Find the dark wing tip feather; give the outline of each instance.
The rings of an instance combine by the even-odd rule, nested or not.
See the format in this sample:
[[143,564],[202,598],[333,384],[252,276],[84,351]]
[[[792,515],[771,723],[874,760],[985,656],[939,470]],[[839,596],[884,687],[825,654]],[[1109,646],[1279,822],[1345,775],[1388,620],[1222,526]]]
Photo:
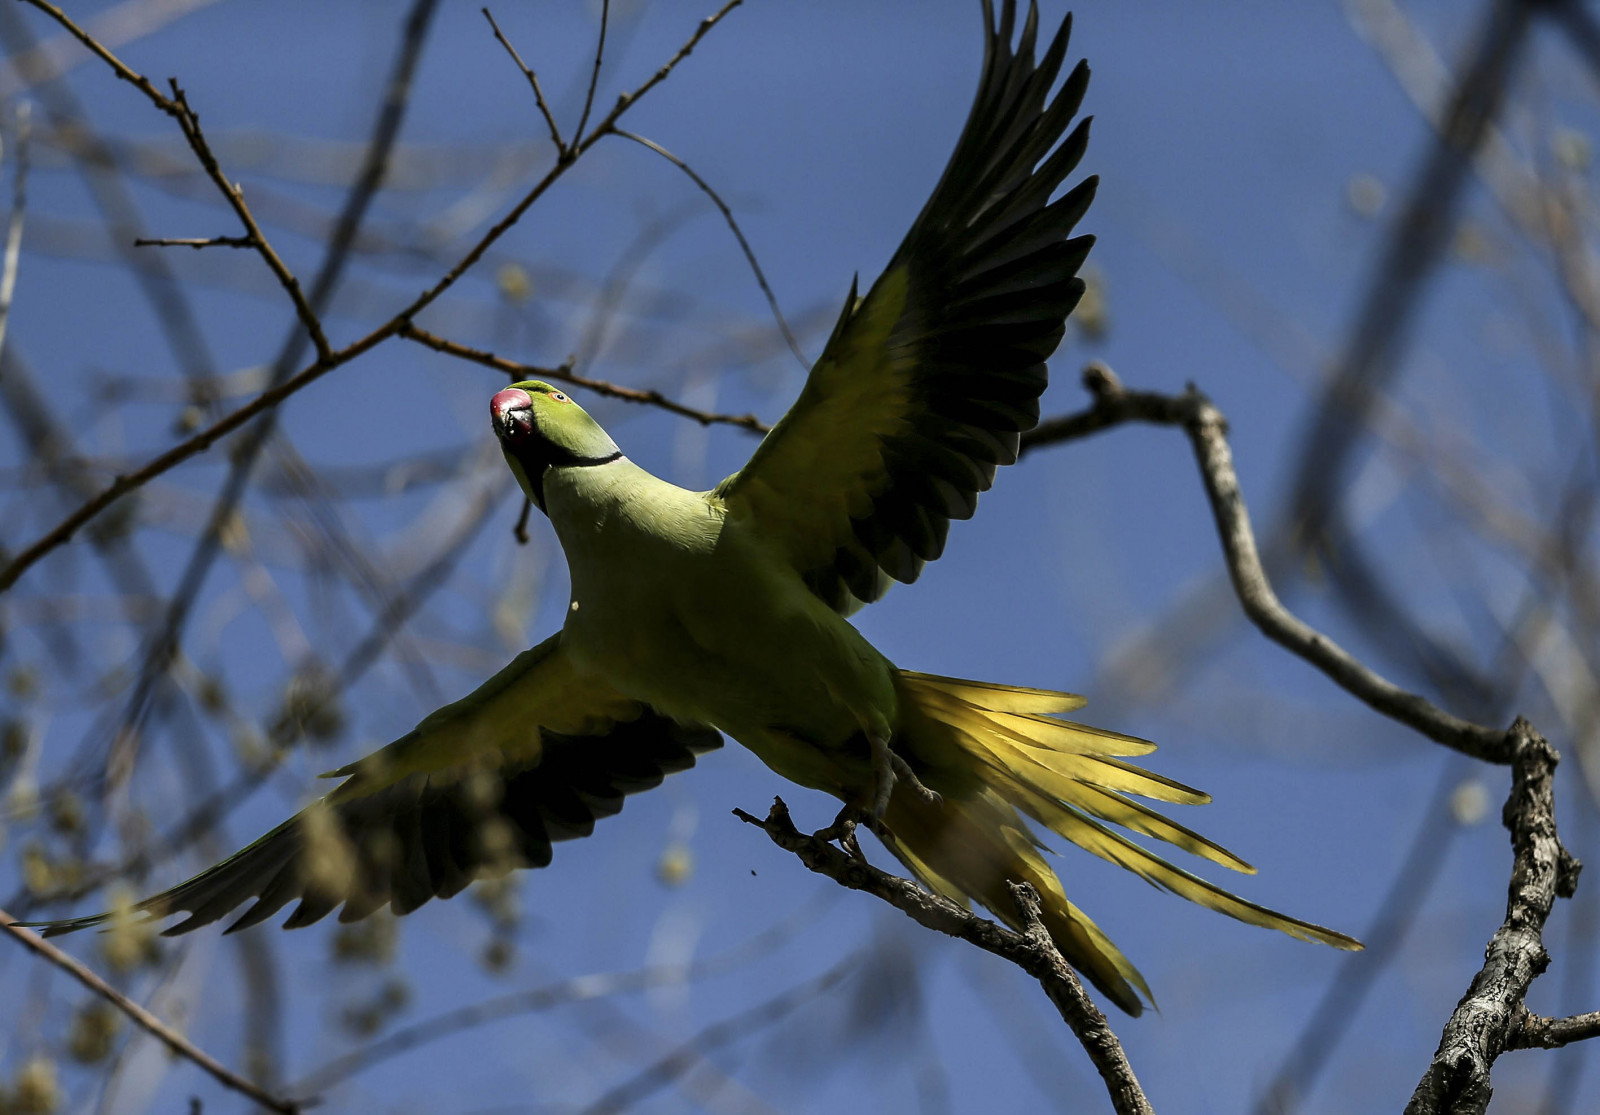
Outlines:
[[50,938],[85,929],[103,925],[110,921],[114,915],[108,912],[76,918],[51,921],[14,921],[9,923],[12,927],[38,930],[40,937]]
[[[1096,193],[1098,178],[1091,176],[1051,200],[1086,151],[1091,117],[1070,128],[1084,97],[1090,70],[1081,60],[1056,86],[1070,43],[1071,16],[1064,19],[1036,64],[1040,15],[1032,2],[1018,36],[1016,2],[984,3],[985,54],[979,86],[965,126],[940,181],[889,266],[906,271],[907,303],[888,346],[913,358],[907,430],[883,439],[884,476],[866,517],[852,521],[852,537],[839,546],[826,567],[807,573],[807,582],[828,603],[875,600],[893,579],[910,583],[942,549],[949,518],[969,518],[998,465],[1015,462],[1019,435],[1036,424],[1047,377],[1043,362],[1056,350],[1084,287],[1077,275],[1094,238],[1071,235]],[[835,334],[845,331],[857,305],[853,288]],[[964,477],[951,458],[972,466]]]

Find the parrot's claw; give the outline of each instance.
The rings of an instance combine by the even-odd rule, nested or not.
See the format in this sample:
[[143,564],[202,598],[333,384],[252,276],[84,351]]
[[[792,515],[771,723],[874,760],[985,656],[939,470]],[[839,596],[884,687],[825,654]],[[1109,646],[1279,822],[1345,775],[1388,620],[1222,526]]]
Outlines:
[[869,732],[868,739],[874,775],[874,795],[872,801],[871,811],[875,827],[882,824],[897,778],[896,757],[891,748],[888,736]]
[[905,759],[892,750],[888,737],[869,734],[868,739],[875,779],[875,790],[871,810],[874,821],[874,832],[880,828],[896,783],[902,782],[926,801],[936,804],[942,801],[941,797],[922,783]]
[[908,784],[918,795],[931,804],[941,804],[943,799],[941,795],[927,787],[918,777],[906,761],[899,754],[891,752],[891,762],[895,773],[898,779]]
[[902,783],[927,802],[938,803],[943,799],[923,784],[906,761],[892,750],[888,735],[876,735],[869,732],[867,736],[874,778],[871,794],[861,793],[844,805],[831,825],[813,834],[817,839],[837,843],[855,858],[865,860],[855,836],[857,825],[863,825],[892,846],[895,836],[883,820],[896,785]]
[[865,862],[865,857],[854,834],[858,824],[864,823],[875,831],[879,831],[879,825],[867,810],[854,803],[847,803],[839,812],[832,824],[812,834],[814,838],[826,842],[836,842],[853,858]]

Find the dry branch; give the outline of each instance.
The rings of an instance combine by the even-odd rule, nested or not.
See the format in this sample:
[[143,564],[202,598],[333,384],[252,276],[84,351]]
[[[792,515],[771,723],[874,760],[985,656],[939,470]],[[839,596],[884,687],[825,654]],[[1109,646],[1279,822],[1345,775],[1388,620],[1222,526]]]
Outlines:
[[197,250],[209,247],[225,247],[239,249],[251,249],[257,246],[251,237],[217,236],[206,238],[136,238],[133,242],[136,247],[187,247]]
[[1262,566],[1226,438],[1226,419],[1193,385],[1181,397],[1126,391],[1106,367],[1090,366],[1084,383],[1096,398],[1089,410],[1042,424],[1026,442],[1032,446],[1079,437],[1127,420],[1182,426],[1190,438],[1222,542],[1230,578],[1248,616],[1271,639],[1320,668],[1330,678],[1380,712],[1465,755],[1513,767],[1513,786],[1503,814],[1516,851],[1506,921],[1490,941],[1485,963],[1446,1027],[1436,1056],[1408,1106],[1407,1115],[1482,1112],[1488,1104],[1492,1063],[1518,1039],[1531,1044],[1556,1032],[1586,1037],[1589,1020],[1536,1025],[1522,1003],[1530,984],[1549,964],[1541,934],[1555,897],[1573,894],[1580,865],[1563,849],[1556,831],[1553,792],[1556,751],[1521,717],[1503,732],[1459,719],[1387,681],[1288,611],[1273,591]]
[[736,238],[767,301],[776,322],[789,348],[804,369],[809,370],[810,365],[791,330],[753,250],[729,207],[712,186],[685,161],[658,143],[638,134],[618,128],[614,130],[616,135],[634,142],[658,154],[680,169],[716,206]]
[[[613,107],[588,135],[575,140],[552,168],[437,281],[379,327],[341,349],[325,351],[319,343],[317,359],[281,383],[182,442],[114,480],[0,568],[0,593],[10,588],[32,565],[70,540],[78,530],[124,496],[211,447],[214,443],[322,377],[399,334],[415,317],[447,291],[539,200],[594,143],[614,130],[623,114],[670,75],[704,38],[741,0],[728,0],[716,13],[704,19],[671,59],[633,91],[620,95]],[[120,78],[130,81],[168,114],[187,113],[92,39],[58,9],[42,0],[25,0],[51,15],[109,64]],[[304,300],[296,286],[286,286],[300,313]],[[252,220],[246,225],[252,235],[260,236]],[[193,136],[201,136],[195,119]],[[260,250],[271,251],[263,239]],[[238,207],[248,212],[239,196]]]
[[289,297],[299,319],[316,348],[320,359],[326,359],[331,351],[318,318],[307,301],[296,278],[284,263],[261,230],[243,197],[242,189],[224,174],[201,129],[199,116],[191,107],[183,90],[174,78],[170,83],[172,97],[164,96],[150,80],[134,71],[80,27],[58,7],[43,0],[23,0],[53,18],[86,47],[105,61],[119,78],[135,86],[159,109],[175,120],[197,160],[224,197],[245,229],[252,246],[260,255]]
[[966,941],[1017,966],[1037,980],[1081,1043],[1106,1084],[1117,1115],[1151,1115],[1152,1110],[1113,1031],[1066,961],[1060,955],[1040,921],[1037,895],[1026,885],[1012,884],[1013,896],[1029,930],[1022,934],[980,917],[944,897],[925,891],[912,881],[894,876],[829,844],[826,840],[800,832],[794,825],[784,801],[778,797],[764,820],[737,808],[733,813],[743,821],[761,828],[777,846],[795,854],[808,869],[831,878],[843,886],[875,895],[926,927]]
[[3,347],[16,287],[27,204],[27,183],[30,166],[31,111],[28,102],[23,102],[15,109],[16,129],[16,144],[12,207],[8,222],[3,261],[0,267],[0,350]]
[[574,132],[575,137],[581,140],[593,106],[603,62],[604,52],[610,17],[610,0],[602,0],[601,16],[596,48],[588,86],[581,115]]
[[1514,742],[1512,790],[1503,811],[1503,822],[1510,833],[1515,855],[1505,921],[1489,941],[1484,963],[1446,1025],[1436,1054],[1407,1106],[1405,1115],[1476,1115],[1486,1110],[1492,1093],[1490,1078],[1492,1066],[1524,1019],[1524,999],[1531,982],[1546,969],[1550,960],[1542,941],[1542,931],[1556,897],[1573,895],[1581,866],[1562,846],[1557,831],[1554,806],[1554,773],[1558,759],[1555,749],[1525,721],[1519,718],[1509,733]]
[[1537,1015],[1520,1006],[1505,1044],[1505,1049],[1557,1049],[1576,1042],[1600,1037],[1600,1011],[1562,1018],[1550,1018]]
[[1473,724],[1442,710],[1418,694],[1407,692],[1368,668],[1326,636],[1292,614],[1276,596],[1263,566],[1226,438],[1227,420],[1193,385],[1181,396],[1126,390],[1106,366],[1095,363],[1086,370],[1083,381],[1096,400],[1085,411],[1040,423],[1023,441],[1024,450],[1082,437],[1129,421],[1182,426],[1191,440],[1224,550],[1229,575],[1246,614],[1269,638],[1316,666],[1338,684],[1376,710],[1459,752],[1491,762],[1508,763],[1514,749],[1509,732]]
[[583,387],[601,395],[629,402],[654,406],[705,425],[725,424],[764,434],[770,428],[753,414],[735,415],[706,411],[678,403],[656,390],[633,388],[580,375],[572,371],[568,365],[553,367],[523,364],[443,338],[408,323],[400,331],[400,335],[439,352],[490,367],[509,376],[513,381],[538,378],[558,381]]
[[535,96],[536,102],[549,130],[552,141],[559,155],[565,155],[567,146],[561,135],[558,124],[546,100],[536,72],[525,63],[516,49],[504,35],[488,8],[484,7],[482,11],[493,31],[494,36],[502,45],[527,80]]
[[300,1115],[303,1103],[277,1097],[224,1066],[155,1016],[111,986],[80,962],[31,930],[14,925],[10,915],[0,909],[0,929],[36,954],[71,976],[92,992],[113,1005],[133,1022],[166,1045],[173,1053],[192,1062],[228,1088],[244,1095],[260,1105],[283,1115]]

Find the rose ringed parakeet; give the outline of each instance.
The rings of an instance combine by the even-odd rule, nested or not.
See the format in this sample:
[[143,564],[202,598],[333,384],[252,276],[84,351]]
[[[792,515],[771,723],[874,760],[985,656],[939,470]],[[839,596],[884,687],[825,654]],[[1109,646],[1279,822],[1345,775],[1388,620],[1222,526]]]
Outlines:
[[[1067,898],[1025,819],[1188,899],[1241,920],[1341,948],[1360,948],[1351,938],[1247,902],[1168,862],[1108,826],[1113,824],[1239,871],[1253,870],[1232,854],[1134,799],[1196,804],[1208,796],[1124,760],[1155,750],[1141,740],[1057,718],[1085,702],[1072,694],[903,672],[872,647],[845,617],[940,556],[950,519],[965,519],[1036,420],[1050,357],[1084,288],[1077,274],[1093,238],[1071,234],[1096,190],[1092,176],[1055,197],[1086,148],[1088,120],[1069,130],[1088,82],[1082,62],[1056,86],[1067,50],[1070,16],[1036,60],[1037,12],[1031,7],[1018,33],[1014,0],[984,1],[986,52],[976,100],[944,174],[885,271],[862,298],[853,287],[799,398],[740,471],[709,492],[686,491],[645,472],[567,395],[543,382],[521,382],[492,396],[491,424],[522,490],[550,519],[570,566],[572,597],[562,630],[523,654],[466,698],[438,710],[393,744],[335,773],[346,780],[321,800],[234,856],[136,907],[153,916],[189,913],[169,934],[208,924],[255,898],[230,931],[258,923],[297,900],[286,927],[308,925],[342,905],[340,921],[357,920],[389,904],[398,915],[459,891],[481,873],[550,863],[552,842],[591,834],[594,822],[731,736],[789,781],[827,792],[873,817],[887,847],[929,888],[1015,921],[1007,880],[1029,881],[1042,897],[1044,922],[1066,959],[1123,1009],[1137,1015],[1150,992],[1135,968]],[[55,934],[106,920],[102,915],[46,925]]]

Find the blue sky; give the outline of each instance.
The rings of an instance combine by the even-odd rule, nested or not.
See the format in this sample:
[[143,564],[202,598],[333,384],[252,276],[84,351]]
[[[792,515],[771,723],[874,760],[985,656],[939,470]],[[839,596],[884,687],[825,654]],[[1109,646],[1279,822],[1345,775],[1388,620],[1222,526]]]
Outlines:
[[[729,814],[785,795],[802,825],[821,826],[835,809],[730,745],[522,878],[516,966],[493,976],[475,962],[490,930],[470,900],[431,904],[403,922],[399,966],[412,990],[401,1024],[510,989],[730,947],[811,906],[817,920],[737,975],[496,1024],[388,1063],[329,1095],[329,1111],[577,1111],[680,1038],[822,971],[864,943],[891,984],[910,957],[921,1006],[896,1022],[902,1039],[861,1037],[850,1010],[881,992],[824,999],[715,1058],[748,1094],[781,1111],[1095,1111],[1106,1105],[1081,1051],[1024,978],[857,895],[838,895]],[[1053,361],[1046,414],[1083,406],[1077,375],[1086,358],[1106,359],[1129,385],[1175,392],[1193,380],[1229,415],[1240,477],[1259,525],[1274,523],[1292,476],[1317,377],[1343,337],[1395,206],[1358,215],[1346,199],[1354,175],[1400,191],[1431,133],[1387,68],[1334,2],[1078,3],[1072,54],[1090,59],[1093,136],[1084,167],[1103,178],[1089,218],[1111,326],[1099,341],[1072,336]],[[1130,428],[1038,453],[1004,474],[939,562],[857,618],[865,633],[903,668],[1086,692],[1085,719],[1160,742],[1151,767],[1214,793],[1216,802],[1181,818],[1260,867],[1237,888],[1250,899],[1359,935],[1374,915],[1439,779],[1466,777],[1441,750],[1370,712],[1235,618],[1172,680],[1120,668],[1136,641],[1221,565],[1187,443],[1174,431]],[[851,279],[878,272],[936,180],[970,103],[982,48],[976,3],[747,1],[627,121],[687,160],[727,198],[812,356]],[[775,339],[763,300],[727,228],[674,168],[618,140],[597,147],[422,324],[517,359],[554,364],[584,344],[587,297],[653,222],[668,221],[588,373],[775,420],[803,379]],[[294,3],[206,5],[123,52],[153,79],[176,74],[291,266],[307,274],[319,259],[316,239],[288,227],[298,204],[335,209],[339,187],[312,182],[300,147],[247,142],[358,143],[366,133],[404,7],[395,0]],[[1070,893],[1145,971],[1162,1013],[1113,1022],[1159,1111],[1198,1113],[1248,1110],[1345,958],[1199,910],[1069,847],[1059,862]],[[333,751],[300,756],[228,821],[223,845],[251,839],[313,793],[312,776],[404,731],[437,701],[467,691],[516,649],[554,628],[565,605],[565,569],[544,522],[524,550],[510,539],[517,506],[492,461],[480,475],[341,506],[350,529],[388,555],[398,576],[477,484],[498,484],[499,506],[412,630],[432,682],[385,661],[348,695],[349,730]],[[1428,299],[1399,397],[1423,428],[1474,437],[1469,459],[1501,462],[1497,491],[1537,515],[1570,462],[1571,423],[1538,374],[1535,328],[1513,295],[1550,286],[1476,189],[1467,209],[1498,253],[1490,266],[1453,262]],[[173,379],[174,361],[128,275],[67,232],[93,226],[87,194],[57,154],[42,150],[31,186],[39,241],[24,258],[9,338],[87,447],[140,458],[172,441],[170,403],[101,410],[93,398],[109,379]],[[450,259],[542,170],[541,123],[527,90],[473,4],[445,2],[436,16],[402,138],[433,161],[378,199],[372,225],[395,230],[482,203],[440,253]],[[1500,916],[1510,854],[1491,820],[1459,831],[1429,901],[1305,1110],[1395,1110],[1409,1094]],[[482,405],[502,381],[491,372],[392,341],[289,402],[282,426],[303,457],[320,466],[360,466],[490,443]],[[1359,457],[1358,502],[1373,548],[1432,623],[1468,648],[1495,644],[1469,592],[1498,605],[1521,583],[1478,544],[1452,538],[1408,492],[1428,479],[1392,457]],[[250,600],[242,562],[216,569],[197,610],[188,652],[255,718],[267,717],[294,662]],[[173,256],[188,280],[218,370],[270,361],[290,319],[253,259]],[[329,961],[329,926],[272,940],[286,978],[289,1078],[349,1046],[337,1005],[382,983]],[[707,486],[743,463],[750,438],[579,394],[635,461],[685,485]],[[497,4],[494,12],[570,126],[582,102],[598,4]],[[189,1005],[188,1033],[231,1062],[240,1048],[235,943],[200,934],[171,989]],[[620,3],[599,104],[638,83],[686,37],[709,3]],[[309,647],[336,663],[372,621],[349,590],[322,591],[266,533],[259,546]],[[337,342],[357,337],[432,280],[438,260],[395,252],[360,264],[329,322]],[[216,453],[161,480],[139,550],[170,586],[191,542],[182,514],[217,488],[223,457]],[[1582,71],[1547,37],[1514,140],[1535,145],[1556,124],[1593,134]],[[104,132],[176,143],[169,121],[88,62],[70,80]],[[119,1110],[172,1110],[192,1093],[232,1110],[209,1081],[146,1050],[125,1074]],[[225,212],[144,182],[136,196],[155,235],[231,233]],[[62,682],[36,724],[46,775],[91,728]],[[134,794],[157,817],[176,816],[186,788],[155,740]],[[1421,1],[1406,7],[1449,61],[1458,58],[1471,22],[1452,5]],[[1532,1107],[1552,1058],[1520,1054],[1496,1071],[1499,1104]],[[63,553],[30,574],[17,593],[46,594],[93,569]],[[8,545],[49,523],[16,491],[0,498]],[[1313,584],[1291,603],[1370,655]],[[694,869],[680,887],[656,881],[660,848],[686,838]],[[493,284],[500,262],[533,274],[531,299],[509,305]],[[488,188],[493,153],[521,149],[530,163]],[[99,670],[132,653],[125,628],[106,629]],[[1554,1012],[1562,952],[1532,1001]],[[642,1110],[699,1110],[669,1088]],[[14,661],[43,660],[26,632],[8,650]],[[1439,545],[1471,567],[1457,592]],[[732,1085],[711,1105],[756,1111]],[[258,496],[252,511],[277,523],[284,505]],[[7,427],[0,448],[9,467],[24,453]],[[27,973],[12,958],[0,979],[21,988]],[[219,765],[230,760],[221,729],[209,737]],[[1496,804],[1505,776],[1478,772]]]

